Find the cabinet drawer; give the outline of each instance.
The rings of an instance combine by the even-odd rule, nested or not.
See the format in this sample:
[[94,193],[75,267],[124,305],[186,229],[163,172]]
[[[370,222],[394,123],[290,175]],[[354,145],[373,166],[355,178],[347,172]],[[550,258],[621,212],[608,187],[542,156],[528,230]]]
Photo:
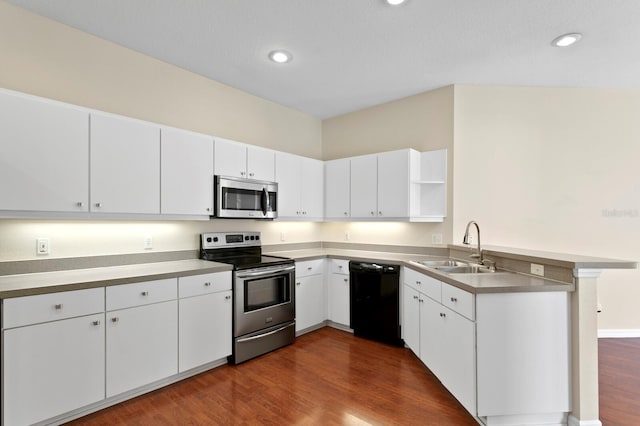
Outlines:
[[404,268],[404,283],[415,289],[436,301],[441,303],[441,290],[442,284],[440,281],[408,268]]
[[3,329],[45,322],[104,312],[104,287],[99,288],[62,292],[5,299],[3,303]]
[[442,283],[442,304],[448,307],[452,310],[471,320],[475,320],[475,310],[474,295],[470,293],[445,283]]
[[144,305],[177,299],[177,278],[168,279],[113,286],[106,288],[106,310],[108,311]]
[[300,262],[296,262],[296,277],[300,277],[319,274],[323,274],[323,267],[324,259],[315,259],[317,260],[304,261]]
[[331,259],[331,272],[333,273],[344,274],[349,274],[349,262],[348,260],[338,259]]
[[200,295],[218,292],[222,291],[231,290],[232,284],[231,270],[222,272],[198,275],[183,277],[178,277],[178,293],[180,298]]

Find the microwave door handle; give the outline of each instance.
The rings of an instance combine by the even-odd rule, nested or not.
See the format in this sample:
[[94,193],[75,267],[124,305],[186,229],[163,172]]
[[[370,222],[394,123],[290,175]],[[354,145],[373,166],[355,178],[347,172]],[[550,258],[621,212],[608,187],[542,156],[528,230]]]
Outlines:
[[265,216],[267,215],[269,208],[269,196],[267,191],[265,187],[263,187],[262,190],[261,202],[262,206],[262,211]]

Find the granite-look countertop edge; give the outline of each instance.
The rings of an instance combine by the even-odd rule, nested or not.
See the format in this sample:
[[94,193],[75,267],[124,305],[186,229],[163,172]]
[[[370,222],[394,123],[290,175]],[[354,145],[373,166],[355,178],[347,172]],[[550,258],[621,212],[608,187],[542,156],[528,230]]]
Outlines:
[[449,274],[441,273],[433,269],[425,267],[414,262],[420,260],[433,259],[433,256],[410,254],[402,254],[382,252],[365,252],[349,250],[329,249],[315,249],[311,250],[275,252],[269,254],[292,258],[297,261],[312,260],[322,258],[328,258],[387,263],[395,262],[436,279],[474,294],[487,293],[560,291],[569,292],[575,291],[575,285],[511,272],[501,272],[482,274]]
[[0,276],[0,299],[75,290],[117,285],[210,273],[228,271],[233,269],[232,265],[195,259],[103,267],[12,275]]

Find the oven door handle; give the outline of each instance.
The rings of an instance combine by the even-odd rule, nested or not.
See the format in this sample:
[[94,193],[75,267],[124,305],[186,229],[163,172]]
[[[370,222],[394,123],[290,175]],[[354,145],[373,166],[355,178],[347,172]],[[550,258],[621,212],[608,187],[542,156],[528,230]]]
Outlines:
[[241,343],[258,339],[275,334],[295,325],[295,323],[291,323],[277,329],[264,334],[262,334],[250,337],[244,338],[240,338],[236,340],[237,343]]
[[236,277],[241,279],[244,278],[252,278],[262,276],[269,276],[275,273],[288,273],[295,270],[295,265],[285,267],[279,266],[268,268],[262,268],[244,271],[236,271]]

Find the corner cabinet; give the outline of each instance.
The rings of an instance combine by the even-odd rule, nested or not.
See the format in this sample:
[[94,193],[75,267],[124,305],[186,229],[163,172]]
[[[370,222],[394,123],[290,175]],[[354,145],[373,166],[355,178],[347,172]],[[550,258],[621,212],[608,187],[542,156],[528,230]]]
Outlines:
[[87,212],[89,203],[89,163],[89,113],[79,108],[48,100],[0,90],[0,165],[0,210],[9,211],[54,212]]
[[275,179],[278,184],[278,219],[291,220],[320,221],[323,217],[324,169],[322,161],[277,151],[275,155]]
[[324,176],[324,194],[325,200],[324,202],[325,220],[349,220],[351,216],[350,203],[350,185],[346,184],[350,182],[350,175],[351,167],[349,158],[328,161],[325,161],[324,165],[325,169]]
[[343,329],[350,330],[350,286],[349,261],[340,259],[329,259],[328,297],[328,320]]

